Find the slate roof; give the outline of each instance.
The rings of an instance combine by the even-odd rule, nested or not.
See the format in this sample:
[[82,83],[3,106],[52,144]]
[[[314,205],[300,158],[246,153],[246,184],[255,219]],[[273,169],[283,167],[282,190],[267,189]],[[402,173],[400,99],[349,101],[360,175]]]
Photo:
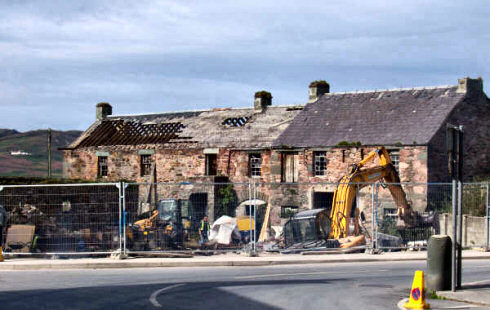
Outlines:
[[263,112],[257,111],[252,108],[245,108],[233,109],[229,108],[198,111],[162,113],[139,115],[118,115],[110,116],[103,120],[98,120],[67,148],[72,149],[81,147],[148,144],[171,145],[178,147],[178,143],[186,143],[187,147],[200,147],[209,148],[224,147],[240,149],[270,148],[273,142],[301,110],[304,106],[270,106]]
[[398,144],[409,145],[415,144],[422,145],[428,143],[443,123],[453,108],[464,98],[465,94],[457,91],[457,86],[446,86],[422,89],[406,89],[350,93],[339,93],[325,94],[313,103],[308,103],[303,110],[273,144],[273,147],[315,147],[336,146],[340,141],[355,142],[359,141],[364,145],[394,145]]

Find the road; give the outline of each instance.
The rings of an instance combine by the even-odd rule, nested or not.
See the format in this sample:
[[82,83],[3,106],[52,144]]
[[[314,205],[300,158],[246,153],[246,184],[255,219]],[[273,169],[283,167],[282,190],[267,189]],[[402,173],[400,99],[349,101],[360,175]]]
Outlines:
[[[396,309],[396,305],[399,300],[408,296],[414,271],[418,269],[424,270],[426,263],[422,261],[404,262],[353,263],[251,267],[218,267],[79,270],[37,271],[1,271],[0,276],[0,309],[170,309],[174,310],[181,309],[267,309]],[[463,282],[470,282],[490,279],[490,261],[484,260],[464,261]]]

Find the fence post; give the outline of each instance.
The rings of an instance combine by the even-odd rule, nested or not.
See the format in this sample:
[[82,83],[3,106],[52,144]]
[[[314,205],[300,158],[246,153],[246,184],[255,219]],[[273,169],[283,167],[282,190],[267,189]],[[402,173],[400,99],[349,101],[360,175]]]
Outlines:
[[375,187],[374,189],[375,183],[372,183],[371,186],[371,201],[372,211],[371,218],[372,216],[371,239],[371,246],[373,253],[376,246],[375,235],[375,207],[376,209],[375,202]]
[[378,240],[378,213],[379,203],[378,199],[379,187],[379,183],[375,183],[375,207],[376,205],[375,212],[375,239],[376,241],[375,245],[376,249],[379,249],[379,246],[377,242]]
[[122,199],[123,183],[121,182],[115,184],[119,191],[119,220],[118,224],[119,228],[119,247],[118,251],[120,255],[122,252]]
[[123,237],[123,253],[125,257],[127,255],[126,236],[127,238],[126,227],[126,199],[125,190],[128,186],[128,184],[124,182],[122,184],[122,216],[123,214],[122,221],[123,228],[122,230],[123,234],[122,239]]
[[257,185],[255,179],[253,183],[254,184],[253,198],[253,203],[254,209],[253,207],[254,213],[254,224],[253,243],[253,254],[255,257],[256,253],[256,238],[257,234],[256,227],[256,221],[257,205],[256,201],[257,197]]
[[[249,245],[250,255],[252,255],[252,231],[253,227],[252,226],[252,214],[251,205],[247,205],[244,207],[248,208],[249,214]],[[252,201],[252,187],[250,182],[248,183],[249,195],[249,201]]]

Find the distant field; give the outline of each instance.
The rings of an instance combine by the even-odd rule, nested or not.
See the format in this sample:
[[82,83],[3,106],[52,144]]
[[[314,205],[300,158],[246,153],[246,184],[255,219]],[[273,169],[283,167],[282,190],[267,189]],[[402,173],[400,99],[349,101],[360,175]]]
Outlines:
[[[14,130],[0,129],[0,176],[33,176],[42,177],[47,175],[47,130],[38,130],[21,133]],[[65,147],[75,140],[81,133],[81,131],[52,131],[52,173],[54,177],[61,177],[62,171],[62,152],[57,149],[60,147]],[[33,154],[26,156],[20,155],[16,156],[10,155],[10,151],[17,151],[19,150]]]

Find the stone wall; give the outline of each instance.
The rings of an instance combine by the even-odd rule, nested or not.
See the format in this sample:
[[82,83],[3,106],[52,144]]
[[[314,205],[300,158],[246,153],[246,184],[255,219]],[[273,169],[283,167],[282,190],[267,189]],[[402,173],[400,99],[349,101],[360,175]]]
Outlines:
[[[327,153],[327,171],[325,176],[315,176],[313,169],[313,150],[301,150],[297,152],[298,183],[294,184],[281,184],[281,152],[277,150],[259,150],[255,151],[219,149],[217,160],[217,175],[226,177],[229,182],[238,183],[258,182],[267,183],[258,188],[258,198],[272,205],[271,220],[273,225],[283,225],[288,218],[281,218],[281,206],[295,206],[302,210],[311,209],[314,205],[313,196],[318,192],[333,194],[338,180],[349,171],[351,165],[358,162],[374,148],[367,147],[353,147],[351,148],[333,148],[325,149]],[[156,178],[157,182],[174,183],[184,182],[207,183],[214,183],[214,177],[205,176],[205,156],[203,149],[193,148],[180,149],[155,148],[152,160],[156,162]],[[137,151],[146,147],[127,147],[121,148],[113,147],[102,150],[108,153],[108,176],[102,179],[109,181],[124,180],[138,182],[152,182],[150,176],[140,176],[140,156]],[[427,182],[427,152],[425,146],[407,146],[399,148],[400,164],[400,174],[402,182]],[[65,152],[64,174],[67,178],[97,180],[97,151],[102,151],[95,148],[88,148]],[[365,213],[369,223],[371,221],[372,208],[371,188],[363,188],[359,196],[359,209]],[[248,163],[250,153],[262,153],[261,177],[250,178]],[[215,202],[215,187],[207,187],[201,191],[208,194],[208,213],[212,218]],[[237,206],[248,199],[247,189],[242,185],[236,185]],[[408,190],[424,199],[425,187],[412,187]],[[169,192],[162,188],[158,193],[158,197],[173,197],[173,191]],[[391,196],[387,193],[381,192],[380,199],[392,204]],[[141,191],[142,202],[149,194],[148,189]],[[367,167],[378,164],[376,160]]]
[[[463,180],[470,181],[476,176],[486,176],[490,175],[490,145],[489,141],[490,129],[490,102],[483,92],[481,88],[469,88],[465,99],[452,111],[446,122],[456,125],[463,125],[464,135],[464,163]],[[446,145],[446,123],[443,123],[440,128],[429,144],[429,182],[450,182],[450,177],[448,173],[448,159]]]

